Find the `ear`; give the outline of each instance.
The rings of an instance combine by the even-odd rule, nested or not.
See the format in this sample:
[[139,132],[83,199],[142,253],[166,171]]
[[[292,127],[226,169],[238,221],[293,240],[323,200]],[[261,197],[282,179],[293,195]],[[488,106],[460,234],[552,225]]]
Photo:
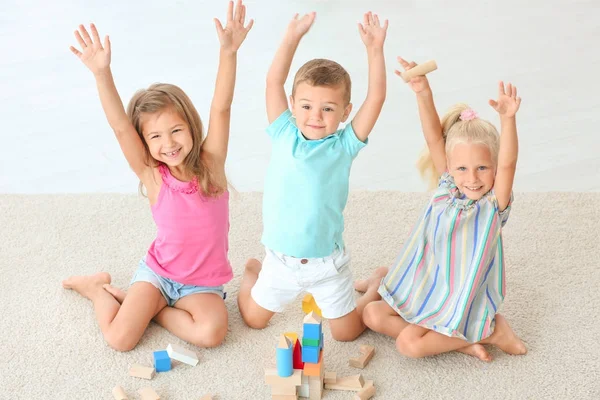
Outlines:
[[293,116],[295,116],[294,113],[294,99],[293,95],[290,95],[289,98],[290,105],[290,109],[292,113]]
[[344,113],[341,122],[345,122],[346,121],[348,117],[351,112],[352,108],[352,103],[349,103],[346,107],[344,111]]

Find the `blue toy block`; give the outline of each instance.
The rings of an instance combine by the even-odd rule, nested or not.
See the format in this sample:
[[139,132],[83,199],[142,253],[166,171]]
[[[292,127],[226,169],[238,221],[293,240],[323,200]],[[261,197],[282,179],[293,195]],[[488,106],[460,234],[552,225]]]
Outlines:
[[171,360],[166,350],[159,351],[153,352],[154,365],[156,372],[163,372],[171,370]]
[[303,338],[308,339],[314,339],[318,340],[322,338],[322,333],[321,324],[309,324],[305,323],[304,325],[303,323]]
[[319,349],[321,349],[322,351],[324,343],[323,337],[323,334],[321,331],[321,337]]
[[318,347],[306,346],[302,346],[302,362],[313,363],[317,364],[319,360],[319,356],[320,348]]
[[293,349],[292,342],[285,335],[281,335],[280,341],[278,346],[276,350],[276,360],[277,372],[278,376],[283,377],[290,377],[293,373]]

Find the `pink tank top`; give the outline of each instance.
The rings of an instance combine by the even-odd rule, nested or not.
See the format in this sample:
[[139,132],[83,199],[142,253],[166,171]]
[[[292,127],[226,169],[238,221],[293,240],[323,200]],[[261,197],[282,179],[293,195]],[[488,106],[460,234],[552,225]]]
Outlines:
[[229,211],[228,207],[229,195],[227,191],[217,198],[206,197],[199,192],[196,178],[190,182],[182,182],[172,176],[167,166],[162,164],[158,167],[163,179],[157,201],[151,208],[157,228],[157,237],[150,246],[146,259],[147,265],[157,274],[180,283],[198,286],[220,286],[230,281],[233,275],[228,256]]

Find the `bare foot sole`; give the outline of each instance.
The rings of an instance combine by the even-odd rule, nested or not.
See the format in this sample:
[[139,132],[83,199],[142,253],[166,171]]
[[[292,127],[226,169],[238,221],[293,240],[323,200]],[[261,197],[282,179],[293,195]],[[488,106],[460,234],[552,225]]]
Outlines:
[[490,338],[490,343],[496,346],[508,354],[517,355],[522,355],[527,353],[527,349],[525,345],[510,327],[503,315],[497,314],[495,320],[495,328],[494,332]]
[[365,292],[369,290],[370,286],[377,286],[375,289],[376,291],[379,286],[381,279],[386,275],[388,271],[388,267],[382,266],[384,267],[378,267],[368,279],[360,280],[356,280],[354,283],[354,289],[360,292]]
[[122,304],[125,298],[126,294],[126,292],[109,284],[104,284],[103,286],[104,290],[105,290],[109,293],[121,304]]
[[262,265],[260,261],[256,259],[252,258],[251,258],[246,261],[245,268],[245,272],[254,275],[258,276],[262,268]]
[[492,361],[492,357],[487,351],[482,344],[473,344],[468,346],[467,346],[457,350],[457,351],[477,358],[483,361],[489,362]]
[[96,274],[87,276],[72,276],[62,282],[62,286],[65,288],[74,290],[86,298],[91,299],[92,295],[98,290],[103,290],[102,287],[105,284],[110,284],[111,280],[111,275],[105,272],[101,272]]

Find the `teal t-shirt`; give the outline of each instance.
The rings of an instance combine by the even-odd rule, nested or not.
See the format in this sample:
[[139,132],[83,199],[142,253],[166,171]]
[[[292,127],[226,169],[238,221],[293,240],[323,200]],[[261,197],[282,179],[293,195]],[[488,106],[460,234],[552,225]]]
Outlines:
[[367,144],[358,139],[350,123],[333,134],[318,140],[307,140],[297,127],[289,109],[282,113],[266,130],[272,141],[272,152],[265,182],[263,204],[263,231],[262,242],[266,247],[293,257],[305,258],[324,257],[332,254],[336,247],[344,248],[342,235],[344,228],[343,211],[347,202],[351,164],[356,155]]

